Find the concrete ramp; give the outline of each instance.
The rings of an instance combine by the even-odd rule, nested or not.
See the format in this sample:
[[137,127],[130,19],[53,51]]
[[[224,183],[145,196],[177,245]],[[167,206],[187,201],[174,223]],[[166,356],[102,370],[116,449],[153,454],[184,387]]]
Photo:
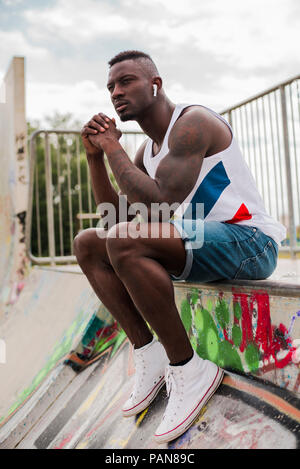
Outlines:
[[[215,449],[228,448],[250,449],[299,448],[300,401],[295,395],[270,384],[266,385],[254,379],[250,380],[232,373],[226,373],[223,383],[217,392],[205,407],[195,423],[185,434],[167,445],[156,445],[153,439],[153,435],[160,422],[167,400],[166,392],[164,388],[152,405],[138,416],[125,419],[121,414],[121,408],[131,391],[133,370],[131,348],[126,340],[121,347],[115,357],[111,358],[111,348],[104,352],[99,361],[79,374],[65,378],[69,382],[31,430],[15,446],[16,448],[31,449],[156,449],[160,448],[179,449]],[[2,447],[11,447],[8,440]],[[14,434],[14,444],[19,439]]]
[[[15,360],[6,370],[5,383],[14,370],[5,398],[1,395],[2,410],[9,414],[2,422],[0,429],[0,448],[73,449],[86,449],[103,448],[107,449],[202,448],[298,448],[300,435],[299,348],[300,326],[300,302],[298,285],[277,281],[246,282],[233,285],[229,283],[202,285],[179,283],[175,285],[176,303],[195,350],[202,356],[222,365],[226,372],[224,380],[217,392],[207,404],[194,424],[184,435],[165,446],[156,446],[153,435],[160,422],[167,400],[166,392],[164,388],[150,407],[136,417],[126,419],[122,417],[121,408],[131,391],[134,370],[131,347],[122,331],[118,329],[112,319],[94,295],[85,278],[77,268],[46,269],[35,267],[19,299],[15,315],[6,325],[8,344],[10,334],[14,343]],[[77,356],[85,365],[80,366],[81,372],[76,371],[78,363],[71,359]],[[14,323],[20,325],[20,333],[13,327]],[[37,331],[36,337],[31,334],[35,327]],[[30,337],[22,336],[26,330]]]

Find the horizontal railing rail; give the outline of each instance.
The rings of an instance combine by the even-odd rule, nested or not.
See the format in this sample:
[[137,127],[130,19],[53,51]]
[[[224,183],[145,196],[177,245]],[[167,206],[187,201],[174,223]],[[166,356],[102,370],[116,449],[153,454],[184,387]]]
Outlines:
[[[76,263],[73,251],[73,239],[80,230],[97,225],[99,219],[92,193],[89,171],[79,130],[50,130],[44,129],[35,131],[30,138],[30,184],[26,230],[27,252],[33,263],[41,264]],[[300,166],[299,147],[300,143],[299,126],[300,122],[299,87],[299,75],[220,112],[231,125],[253,176],[268,212],[288,228],[288,238],[279,249],[283,252],[288,252],[293,258],[300,249]],[[144,132],[124,131],[121,142],[129,156],[133,159],[137,149],[145,138]],[[107,169],[113,186],[118,191],[117,184],[106,160]]]

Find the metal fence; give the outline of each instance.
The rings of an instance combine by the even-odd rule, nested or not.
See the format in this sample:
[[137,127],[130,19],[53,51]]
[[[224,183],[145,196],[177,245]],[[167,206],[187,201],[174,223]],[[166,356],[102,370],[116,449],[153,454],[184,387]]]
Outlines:
[[288,229],[287,239],[283,244],[280,251],[288,251],[293,255],[300,250],[300,135],[299,131],[300,123],[300,91],[299,75],[279,85],[223,111],[222,114],[232,126],[247,162],[255,179],[260,193],[264,201],[267,211],[275,218],[283,223]]
[[[71,263],[76,261],[73,251],[73,240],[78,231],[88,227],[96,226],[99,218],[96,214],[96,208],[92,193],[88,167],[79,131],[55,130],[39,130],[32,134],[30,140],[30,188],[26,230],[26,238],[28,255],[34,263]],[[300,143],[299,128],[300,120],[299,89],[300,75],[292,79],[221,112],[231,125],[254,177],[268,212],[274,217],[286,225],[288,229],[288,237],[279,250],[289,252],[293,257],[300,249],[300,166],[299,147]],[[124,132],[121,142],[131,159],[146,136],[141,132]],[[106,161],[112,184],[117,189],[117,185]]]
[[[99,218],[96,213],[96,206],[92,192],[88,166],[79,131],[74,130],[37,130],[30,137],[30,177],[29,198],[26,228],[26,239],[28,255],[33,262],[39,264],[60,264],[76,262],[76,258],[73,254],[73,239],[80,230],[97,225]],[[136,132],[124,131],[120,141],[127,153],[133,158],[138,148],[145,138],[143,132]],[[118,190],[116,182],[105,158],[112,185]]]

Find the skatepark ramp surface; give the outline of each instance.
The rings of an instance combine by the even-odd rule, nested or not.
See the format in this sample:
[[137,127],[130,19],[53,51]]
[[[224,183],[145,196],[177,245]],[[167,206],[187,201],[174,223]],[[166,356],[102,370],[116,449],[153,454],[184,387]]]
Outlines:
[[136,449],[265,448],[298,448],[300,433],[299,365],[300,309],[299,284],[288,284],[288,277],[273,281],[247,282],[239,285],[223,284],[197,285],[179,282],[175,285],[176,303],[194,348],[200,355],[221,365],[226,371],[222,385],[203,409],[193,426],[181,437],[166,445],[157,446],[152,437],[160,422],[167,400],[166,392],[163,388],[154,402],[138,416],[126,419],[122,417],[121,408],[131,391],[134,366],[131,346],[125,336],[93,294],[84,275],[75,267],[46,268],[34,267],[23,290],[11,321],[6,321],[5,330],[9,361],[0,382],[6,383],[2,392],[1,410],[4,417],[0,429],[0,448],[73,449]]

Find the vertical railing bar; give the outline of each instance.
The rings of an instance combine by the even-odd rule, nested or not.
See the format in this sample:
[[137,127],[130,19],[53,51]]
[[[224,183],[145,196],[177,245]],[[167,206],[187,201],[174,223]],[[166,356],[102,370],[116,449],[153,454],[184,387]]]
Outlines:
[[[236,131],[234,123],[234,118],[232,113],[230,113],[230,125],[232,129],[234,137],[235,135],[236,137],[237,139]],[[229,118],[228,121],[229,123]]]
[[243,154],[247,155],[246,154],[245,140],[244,131],[244,125],[243,123],[242,110],[240,106],[239,111],[240,124],[241,132],[241,136],[243,144],[242,145],[243,150]]
[[236,134],[237,139],[239,139],[238,132],[238,128],[237,117],[236,110],[234,110],[231,114],[231,118],[232,126],[235,136]]
[[45,166],[46,188],[46,196],[47,218],[48,244],[50,261],[51,265],[55,265],[55,244],[54,225],[53,202],[52,172],[51,155],[49,145],[49,139],[48,132],[45,132]]
[[275,193],[276,213],[276,218],[279,219],[279,213],[278,198],[277,187],[278,189],[277,180],[277,168],[275,156],[274,136],[272,118],[271,104],[271,100],[270,98],[271,94],[268,94],[268,105],[269,111],[270,127],[271,135],[272,151],[273,161],[274,173],[275,185],[275,189],[274,193]]
[[235,130],[235,134],[237,139],[240,146],[240,148],[242,148],[241,141],[240,129],[239,122],[239,116],[238,114],[239,110],[237,107],[237,109],[233,111],[234,122]]
[[260,126],[260,118],[258,106],[258,101],[257,99],[255,103],[256,105],[257,127],[258,135],[258,139],[259,157],[260,163],[261,181],[262,193],[264,202],[266,201],[265,192],[265,188],[263,174],[263,164],[261,143]]
[[[300,127],[300,96],[298,84],[299,83],[299,79],[297,79],[295,83],[296,83],[296,91],[297,101],[298,107],[297,105],[298,111],[298,127]],[[300,175],[300,165],[299,160],[298,158],[297,171]],[[299,205],[298,209],[298,215],[300,211],[300,205]],[[299,223],[300,225],[300,220]]]
[[71,168],[70,170],[71,164],[71,159],[70,148],[68,138],[67,140],[67,153],[66,157],[67,161],[67,173],[68,193],[68,201],[69,221],[69,226],[70,244],[71,254],[73,254],[73,237],[74,239],[73,232],[73,221],[72,204],[71,183]]
[[25,233],[25,242],[26,252],[29,258],[32,254],[32,230],[33,210],[34,192],[34,188],[35,168],[37,164],[36,149],[35,141],[36,133],[30,136],[29,153],[29,177],[28,200],[28,207],[26,216]]
[[263,126],[265,145],[265,155],[266,159],[265,161],[266,165],[267,179],[267,184],[268,202],[269,212],[272,213],[271,200],[270,181],[269,160],[268,143],[267,139],[266,120],[265,108],[264,97],[262,97],[262,108],[263,122]]
[[[42,254],[41,243],[41,235],[40,216],[40,212],[39,195],[39,191],[38,172],[38,164],[36,164],[35,169],[35,185],[36,191],[35,189],[36,205],[36,209],[37,229],[37,237],[38,251],[38,255],[40,258]],[[36,151],[35,146],[34,147],[34,151]],[[35,145],[35,140],[34,143]]]
[[289,85],[289,89],[290,102],[291,112],[291,119],[292,123],[291,128],[292,126],[293,142],[294,153],[295,167],[296,187],[297,200],[298,208],[298,214],[300,210],[300,200],[299,183],[300,183],[298,174],[297,155],[296,139],[295,124],[294,114],[293,107],[293,101],[292,97],[291,88],[292,84]]
[[233,115],[231,111],[230,116],[230,123],[229,121],[229,117],[228,119],[228,123],[229,122],[232,129],[233,133],[233,135],[236,135],[236,131],[233,120]]
[[247,150],[249,157],[248,155],[249,163],[249,167],[253,174],[252,165],[253,167],[252,162],[250,147],[249,128],[248,130],[249,125],[248,116],[248,112],[247,105],[244,106],[245,116],[245,125],[246,129],[247,145]]
[[[90,179],[89,168],[88,164],[86,165],[87,171],[87,178],[88,196],[88,212],[91,213],[92,209],[91,191],[91,184]],[[92,221],[90,217],[89,219],[89,224],[91,228],[92,226]]]
[[58,184],[58,195],[59,199],[58,206],[59,226],[59,230],[60,250],[61,256],[65,255],[64,254],[63,230],[62,215],[62,208],[61,187],[61,173],[60,162],[61,156],[60,147],[59,136],[57,139],[57,153],[56,151],[57,157],[57,164]]
[[231,127],[233,127],[232,124],[232,111],[229,111],[228,114],[228,123],[229,123]]
[[291,256],[294,257],[295,255],[295,234],[296,230],[295,223],[292,188],[291,165],[290,157],[289,144],[288,123],[286,103],[285,87],[280,85],[281,105],[282,117],[283,131],[284,149],[285,161],[286,175],[287,191],[288,199],[289,217],[290,239],[290,246]]
[[282,160],[282,156],[280,138],[279,122],[278,120],[279,116],[279,112],[277,102],[277,95],[275,91],[275,108],[276,122],[277,140],[278,148],[279,162],[279,166],[280,172],[279,170],[280,178],[281,198],[282,217],[284,217],[285,213],[284,200],[283,180],[283,176],[282,165],[283,165]]
[[[79,186],[78,197],[79,209],[79,213],[82,213],[82,194],[81,179],[80,160],[79,141],[79,139],[78,134],[75,138],[76,146],[77,170],[77,182]],[[81,218],[80,217],[79,222],[80,230],[84,229],[83,228],[83,223]]]
[[250,104],[251,126],[251,127],[253,139],[253,145],[254,163],[254,169],[256,182],[258,185],[258,179],[257,166],[256,147],[256,141],[254,127],[253,109],[252,102]]

